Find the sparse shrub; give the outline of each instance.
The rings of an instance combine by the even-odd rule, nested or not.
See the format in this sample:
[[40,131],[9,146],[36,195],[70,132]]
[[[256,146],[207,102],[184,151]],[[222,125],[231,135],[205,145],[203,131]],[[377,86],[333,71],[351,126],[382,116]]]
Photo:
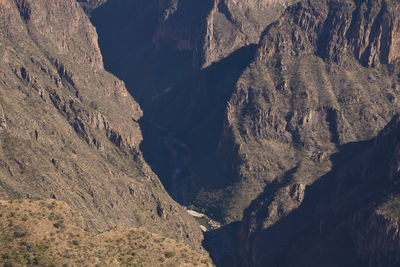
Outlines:
[[169,251],[168,251],[164,253],[165,257],[167,258],[171,258],[175,256],[175,252]]
[[15,231],[14,232],[13,234],[15,238],[20,238],[26,236],[28,233],[25,231],[17,231],[19,230]]
[[58,221],[56,220],[60,221],[63,221],[63,217],[59,215],[54,213],[55,212],[51,212],[48,217],[49,220],[52,221]]
[[80,242],[77,240],[73,240],[72,243],[73,245],[78,246],[80,245]]
[[33,258],[33,265],[41,265],[42,263],[42,258],[39,256],[37,256]]
[[5,262],[3,266],[6,267],[13,267],[14,265],[10,262]]
[[39,244],[41,245],[37,245],[38,250],[42,252],[47,251],[45,250],[49,249],[49,246],[44,244]]
[[28,216],[26,215],[25,214],[22,218],[22,221],[27,221],[28,220]]
[[60,229],[61,228],[65,228],[65,226],[62,221],[59,221],[55,223],[52,225],[56,228]]
[[97,102],[93,101],[90,102],[90,107],[94,109],[95,110],[99,109],[98,108],[98,106]]

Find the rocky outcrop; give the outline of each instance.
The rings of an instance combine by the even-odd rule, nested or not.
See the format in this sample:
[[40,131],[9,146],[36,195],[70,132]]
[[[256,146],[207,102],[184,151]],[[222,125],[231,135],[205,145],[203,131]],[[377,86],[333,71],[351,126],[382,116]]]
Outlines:
[[[188,243],[199,249],[202,235],[197,223],[178,205],[168,196],[157,177],[144,160],[139,147],[143,137],[138,123],[143,111],[127,91],[123,82],[104,70],[101,54],[97,42],[97,32],[77,2],[72,0],[61,1],[1,0],[0,5],[0,128],[0,177],[0,198],[52,198],[66,202],[83,216],[86,226],[95,231],[103,231],[116,227],[145,227],[150,231],[162,234]],[[159,215],[158,208],[161,204],[164,212]]]
[[354,215],[353,220],[349,222],[351,227],[350,234],[354,240],[354,244],[357,255],[366,262],[366,266],[395,266],[400,264],[399,252],[400,246],[400,238],[399,233],[400,221],[398,216],[399,212],[399,195],[388,197],[386,202],[382,204],[376,209],[371,208],[359,211]]
[[[398,105],[398,61],[392,61],[388,68],[389,58],[387,53],[392,47],[372,49],[377,52],[374,60],[366,61],[355,52],[361,49],[354,40],[356,32],[366,32],[367,25],[375,25],[369,38],[362,36],[362,40],[368,39],[366,47],[374,47],[376,43],[385,43],[398,33],[395,27],[387,28],[388,24],[397,25],[397,18],[392,11],[399,7],[396,3],[381,1],[380,4],[361,1],[354,3],[342,1],[303,1],[289,7],[279,20],[267,28],[258,49],[255,59],[236,82],[236,89],[228,104],[225,118],[228,131],[221,139],[231,139],[232,148],[223,148],[233,152],[237,147],[237,154],[243,160],[236,171],[239,181],[235,181],[233,201],[225,205],[230,218],[237,218],[241,211],[250,204],[251,199],[260,194],[265,185],[280,177],[293,168],[297,168],[295,178],[299,184],[313,183],[315,179],[330,169],[329,155],[333,153],[339,145],[372,138],[378,133],[396,112]],[[359,10],[381,13],[382,19],[372,16],[369,22],[360,22]],[[239,208],[239,214],[232,213],[235,208]],[[241,196],[242,188],[246,188],[246,193]]]
[[[188,201],[219,211],[221,217],[228,221],[236,220],[241,217],[243,211],[265,186],[297,166],[298,184],[308,184],[330,169],[329,155],[333,153],[338,145],[373,138],[397,111],[399,88],[397,60],[398,32],[397,3],[392,1],[263,1],[182,1],[109,2],[94,11],[92,19],[100,34],[100,41],[107,67],[126,81],[132,93],[144,109],[147,117],[180,136],[193,152],[195,162],[191,175],[191,188]],[[122,25],[127,25],[122,32],[114,31]],[[136,27],[134,25],[146,25],[146,29]],[[195,15],[193,6],[198,7]]]
[[90,15],[92,11],[100,6],[106,2],[108,1],[106,0],[77,0],[80,4],[84,10],[88,15]]
[[238,49],[253,44],[257,44],[264,29],[270,24],[279,18],[279,17],[288,6],[296,2],[296,0],[268,0],[260,1],[250,0],[242,1],[220,0],[215,0],[213,7],[207,17],[206,30],[203,46],[202,67],[206,67],[225,58]]
[[[334,163],[331,171],[324,175],[316,182],[300,190],[302,199],[287,195],[286,199],[282,199],[283,185],[277,190],[268,185],[266,191],[255,200],[246,211],[240,229],[239,242],[247,241],[240,247],[241,255],[244,260],[240,266],[267,266],[271,265],[294,266],[396,266],[400,260],[398,256],[400,247],[399,236],[399,187],[398,180],[392,178],[398,174],[399,134],[400,125],[399,116],[396,116],[377,137],[370,141],[350,144],[341,147],[340,152],[331,158]],[[271,212],[277,206],[276,201],[282,205],[277,221]],[[290,206],[291,200],[297,200],[297,207],[289,212],[285,212],[285,208]]]
[[264,39],[263,44],[266,49],[259,56],[265,59],[282,57],[284,55],[301,55],[314,53],[326,60],[343,64],[349,57],[354,57],[366,66],[377,66],[394,62],[399,57],[398,50],[399,34],[398,3],[382,0],[371,3],[366,1],[329,1],[325,2],[303,1],[289,8],[276,29],[281,30],[282,23],[288,25],[296,25],[310,34],[303,35],[294,32],[295,27],[289,27],[285,34],[278,39],[272,38]]
[[[130,28],[132,34],[131,43],[120,49],[113,46],[116,35],[103,16],[117,13],[111,4],[100,7],[92,17],[104,41],[102,48],[108,65],[131,85],[141,88],[136,93],[148,117],[183,138],[193,152],[193,159],[188,200],[225,222],[239,221],[243,220],[240,243],[246,247],[242,252],[249,265],[276,261],[263,260],[287,250],[291,235],[303,231],[281,232],[296,227],[285,219],[293,213],[298,214],[307,198],[307,187],[318,188],[313,192],[324,192],[326,188],[320,180],[333,170],[337,163],[330,158],[348,144],[365,141],[375,137],[398,111],[400,91],[398,48],[398,3],[394,1],[346,1],[342,0],[266,1],[193,1],[202,11],[192,16],[189,1],[176,1],[146,2],[131,8],[135,11],[141,9],[142,13],[135,17],[135,24],[127,15],[119,25],[133,25],[145,22],[147,32],[139,38],[141,31]],[[283,237],[276,247],[264,246],[267,238]],[[326,221],[309,215],[325,229]],[[347,227],[348,216],[338,227]],[[272,252],[263,254],[265,247]],[[306,227],[308,221],[304,220],[302,225]],[[120,8],[129,6],[120,3]]]

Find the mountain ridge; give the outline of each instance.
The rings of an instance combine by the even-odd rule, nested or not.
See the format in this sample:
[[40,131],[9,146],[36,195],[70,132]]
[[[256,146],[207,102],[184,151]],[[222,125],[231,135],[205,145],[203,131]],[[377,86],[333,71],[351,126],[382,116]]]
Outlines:
[[95,29],[77,2],[71,0],[65,1],[14,1],[9,0],[0,2],[1,74],[1,93],[0,102],[2,109],[1,154],[1,178],[0,194],[2,198],[24,198],[41,199],[52,198],[64,201],[82,213],[86,226],[95,231],[104,231],[116,226],[135,227],[147,226],[148,230],[186,242],[199,250],[202,234],[198,225],[188,213],[168,196],[158,178],[144,160],[139,147],[142,137],[138,121],[142,115],[142,110],[126,90],[124,83],[104,70]]

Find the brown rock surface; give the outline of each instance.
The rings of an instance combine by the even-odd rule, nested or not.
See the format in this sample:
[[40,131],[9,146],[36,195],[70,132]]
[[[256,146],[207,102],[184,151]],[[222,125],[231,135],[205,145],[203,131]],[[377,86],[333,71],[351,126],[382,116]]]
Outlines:
[[[76,1],[55,1],[5,0],[0,2],[0,100],[1,108],[0,197],[5,198],[53,198],[64,201],[80,212],[89,228],[98,231],[103,231],[116,226],[125,227],[145,227],[151,231],[184,241],[198,248],[202,236],[198,226],[190,216],[168,196],[157,177],[144,161],[139,148],[142,138],[138,121],[142,115],[140,107],[127,92],[122,82],[104,70],[101,56],[97,43],[97,33]],[[161,205],[165,208],[162,218],[157,213],[157,208]]]
[[[301,214],[301,208],[307,197],[307,188],[313,187],[317,195],[329,190],[319,182],[325,175],[334,176],[331,172],[342,165],[330,157],[335,154],[343,155],[343,161],[350,161],[354,154],[342,153],[347,144],[373,139],[398,111],[400,94],[399,35],[399,2],[390,0],[368,1],[327,0],[323,1],[307,0],[297,2],[259,1],[182,1],[147,2],[141,6],[136,1],[135,12],[142,11],[132,21],[128,15],[116,25],[129,25],[124,30],[133,33],[127,46],[115,46],[113,42],[118,36],[101,18],[94,16],[95,23],[104,38],[103,52],[111,68],[131,86],[140,88],[136,93],[148,117],[184,139],[194,154],[191,169],[187,200],[225,222],[243,220],[239,243],[244,245],[241,252],[248,265],[264,266],[266,262],[273,266],[282,253],[297,255],[295,249],[290,250],[292,230],[296,225],[284,219],[293,213]],[[277,240],[276,249],[268,253],[268,237]],[[103,14],[120,14],[113,11],[110,4],[106,13],[107,4],[101,7]],[[146,34],[132,26],[146,22]],[[304,259],[304,267],[315,254],[308,251]],[[303,215],[319,221],[321,217],[310,216],[315,205]],[[350,217],[336,219],[344,224],[352,220],[353,211]],[[193,6],[201,7],[201,11],[190,17]],[[335,239],[332,233],[326,247],[333,246]],[[356,248],[337,252],[342,256]],[[295,266],[294,256],[286,261]],[[270,11],[272,17],[262,16]]]
[[[240,219],[243,211],[265,186],[295,167],[298,184],[309,184],[330,169],[329,155],[335,151],[338,145],[373,138],[397,111],[399,88],[397,55],[398,51],[398,3],[394,1],[204,1],[183,1],[109,2],[95,11],[92,18],[100,33],[103,52],[110,69],[126,81],[145,111],[148,120],[154,120],[184,139],[194,155],[188,200],[211,211],[227,221]],[[126,25],[120,33],[112,29]],[[200,70],[192,67],[197,64],[206,68]],[[257,46],[251,44],[256,43],[261,34],[261,40]],[[193,13],[194,7],[200,8],[198,13]],[[146,28],[138,28],[134,25],[146,25]],[[125,10],[138,14],[134,16]]]
[[[287,191],[271,186],[253,202],[246,212],[241,227],[239,242],[247,240],[241,248],[241,258],[245,260],[239,266],[273,266],[279,264],[285,266],[398,266],[399,260],[400,241],[399,236],[399,216],[400,212],[399,191],[399,116],[395,116],[379,135],[370,141],[348,144],[341,147],[340,152],[332,156],[333,165],[332,170],[311,185],[299,191],[292,187]],[[276,206],[280,213],[278,222],[271,214]],[[296,209],[289,212],[291,202],[287,200],[301,201],[295,204]]]
[[261,1],[253,0],[240,1],[228,0],[215,0],[214,5],[207,17],[206,28],[206,33],[204,38],[203,51],[202,67],[207,67],[216,62],[228,56],[239,48],[253,44],[257,44],[264,29],[270,24],[279,18],[279,17],[288,6],[296,2],[296,0],[265,0]]
[[[240,217],[241,211],[261,192],[264,185],[282,176],[291,169],[295,169],[294,179],[300,184],[309,184],[330,169],[329,155],[334,152],[339,145],[372,138],[380,131],[398,110],[397,98],[399,94],[398,61],[394,61],[388,66],[389,59],[386,52],[392,47],[372,48],[377,43],[383,43],[397,34],[396,28],[386,32],[386,25],[397,23],[397,18],[393,12],[399,7],[398,2],[388,1],[380,1],[379,3],[338,1],[303,1],[288,8],[279,20],[267,28],[260,44],[254,60],[237,81],[235,91],[227,107],[220,151],[237,151],[237,156],[229,154],[229,157],[238,158],[239,166],[232,165],[227,167],[238,179],[232,187],[232,200],[225,204],[226,215],[232,219]],[[367,51],[377,51],[375,56],[366,51],[362,57],[355,53],[360,48],[354,38],[357,32],[364,32],[365,25],[375,25],[368,43],[364,45],[371,48]],[[360,23],[358,14],[359,9],[381,14],[381,19],[372,16],[369,22]],[[215,191],[214,195],[218,196],[221,192]],[[350,31],[345,25],[353,26]],[[238,207],[238,213],[233,213]]]

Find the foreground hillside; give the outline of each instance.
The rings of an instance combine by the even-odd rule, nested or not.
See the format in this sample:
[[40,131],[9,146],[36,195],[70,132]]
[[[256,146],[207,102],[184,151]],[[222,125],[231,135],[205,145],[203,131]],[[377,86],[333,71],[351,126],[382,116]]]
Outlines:
[[84,221],[80,213],[72,209],[64,202],[53,200],[18,200],[14,201],[0,201],[0,262],[5,266],[135,266],[211,266],[211,262],[206,254],[202,254],[195,251],[189,246],[167,238],[149,232],[143,229],[116,229],[100,234],[90,232],[88,228],[84,228]]
[[77,2],[72,0],[0,0],[0,197],[4,199],[26,198],[43,199],[51,198],[64,201],[81,213],[86,227],[94,231],[105,231],[114,227],[146,227],[147,230],[186,242],[199,249],[202,236],[197,223],[178,205],[168,196],[159,180],[146,163],[139,148],[142,138],[138,122],[143,112],[126,90],[123,82],[104,70],[95,29]]

